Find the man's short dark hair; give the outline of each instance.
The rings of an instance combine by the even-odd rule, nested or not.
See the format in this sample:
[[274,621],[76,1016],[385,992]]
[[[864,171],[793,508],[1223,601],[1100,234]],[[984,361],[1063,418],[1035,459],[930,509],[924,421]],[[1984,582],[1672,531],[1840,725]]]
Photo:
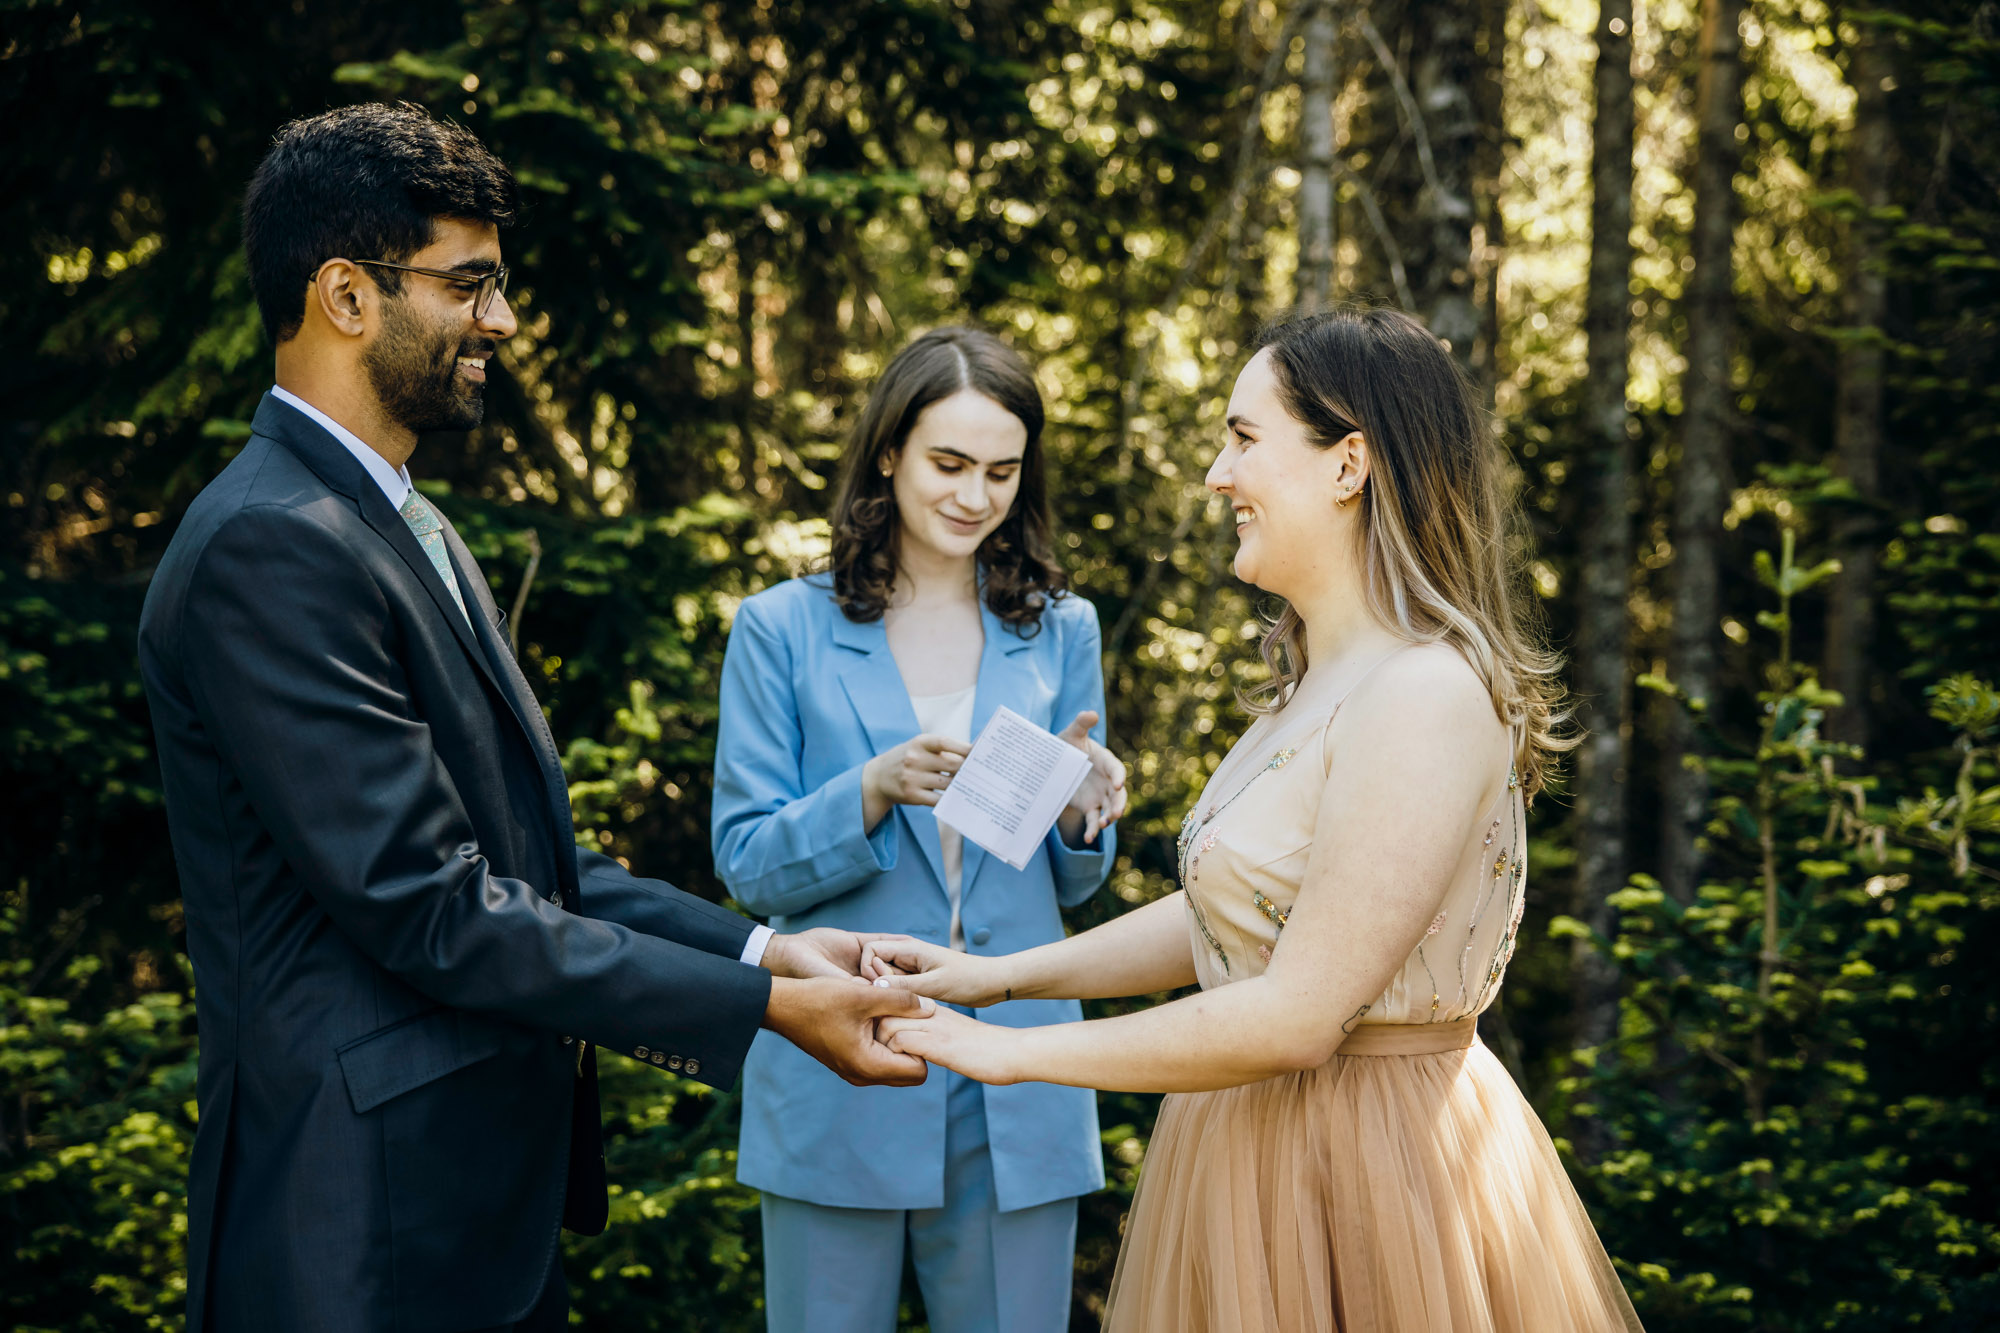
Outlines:
[[[515,220],[519,207],[517,184],[508,169],[466,128],[433,119],[417,105],[368,103],[343,107],[284,125],[250,181],[244,204],[244,241],[252,286],[265,327],[276,342],[295,336],[302,324],[308,283],[319,267],[333,257],[404,262],[433,241],[435,220],[446,217],[503,226]],[[370,277],[392,296],[400,291],[400,273],[371,268]]]

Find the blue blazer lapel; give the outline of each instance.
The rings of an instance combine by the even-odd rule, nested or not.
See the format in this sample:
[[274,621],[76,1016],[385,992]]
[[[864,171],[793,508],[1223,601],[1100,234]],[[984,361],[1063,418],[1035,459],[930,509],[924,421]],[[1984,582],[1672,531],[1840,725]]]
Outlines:
[[[866,731],[873,753],[879,754],[919,734],[914,710],[887,642],[886,629],[880,620],[862,625],[851,621],[829,601],[834,624],[833,638],[841,649],[840,680]],[[931,869],[941,894],[946,882],[936,817],[929,807],[897,805],[888,817],[901,818]],[[966,843],[969,857],[973,845]]]
[[[1028,701],[1026,663],[1015,660],[1032,646],[1030,641],[1020,636],[985,603],[982,584],[981,612],[984,629],[984,642],[975,695],[972,735],[975,741],[1002,705],[1029,717],[1033,710]],[[962,852],[961,911],[979,873],[989,859],[987,851],[967,839]]]

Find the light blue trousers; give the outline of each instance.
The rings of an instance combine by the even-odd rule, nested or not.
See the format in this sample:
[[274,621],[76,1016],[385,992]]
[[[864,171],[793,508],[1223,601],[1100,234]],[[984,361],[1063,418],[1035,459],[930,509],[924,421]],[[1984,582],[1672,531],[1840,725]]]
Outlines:
[[771,1333],[893,1333],[896,1321],[907,1239],[933,1333],[1060,1333],[1068,1328],[1077,1216],[1074,1197],[1011,1212],[998,1212],[980,1085],[938,1068],[949,1080],[943,1207],[910,1211],[822,1206],[765,1193],[762,1198],[767,1326]]

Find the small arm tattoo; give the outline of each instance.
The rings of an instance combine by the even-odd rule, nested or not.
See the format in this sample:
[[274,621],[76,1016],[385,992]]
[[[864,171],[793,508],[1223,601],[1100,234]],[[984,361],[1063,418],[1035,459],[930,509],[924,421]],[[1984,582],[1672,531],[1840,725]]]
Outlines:
[[1350,1034],[1354,1027],[1370,1010],[1372,1006],[1364,1003],[1348,1020],[1342,1024],[1341,1030],[1344,1036]]

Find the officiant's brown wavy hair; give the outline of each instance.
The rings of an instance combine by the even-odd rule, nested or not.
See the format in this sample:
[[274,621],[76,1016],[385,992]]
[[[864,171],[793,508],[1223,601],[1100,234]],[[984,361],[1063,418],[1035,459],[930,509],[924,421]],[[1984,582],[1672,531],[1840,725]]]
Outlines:
[[897,571],[901,528],[891,478],[883,475],[880,463],[899,454],[924,409],[967,388],[987,397],[1021,421],[1026,431],[1019,486],[1010,512],[976,552],[988,608],[1026,637],[1036,634],[1046,602],[1065,592],[1066,580],[1054,557],[1043,447],[1044,407],[1031,370],[1019,354],[991,333],[956,326],[927,332],[899,352],[873,386],[846,451],[832,516],[831,570],[836,601],[848,619],[862,624],[880,619],[888,606]]
[[[1358,432],[1367,443],[1370,471],[1359,494],[1358,539],[1368,605],[1380,621],[1412,642],[1449,642],[1485,681],[1499,720],[1520,730],[1519,774],[1530,797],[1542,787],[1557,755],[1578,743],[1565,732],[1559,657],[1546,648],[1533,597],[1525,590],[1523,525],[1504,481],[1501,456],[1471,386],[1446,347],[1414,317],[1388,308],[1349,308],[1296,317],[1269,327],[1258,336],[1258,350],[1269,352],[1285,410],[1306,428],[1308,442],[1325,449]],[[1286,606],[1259,645],[1272,678],[1244,700],[1253,711],[1272,712],[1286,700],[1307,666],[1304,626],[1295,610]]]

